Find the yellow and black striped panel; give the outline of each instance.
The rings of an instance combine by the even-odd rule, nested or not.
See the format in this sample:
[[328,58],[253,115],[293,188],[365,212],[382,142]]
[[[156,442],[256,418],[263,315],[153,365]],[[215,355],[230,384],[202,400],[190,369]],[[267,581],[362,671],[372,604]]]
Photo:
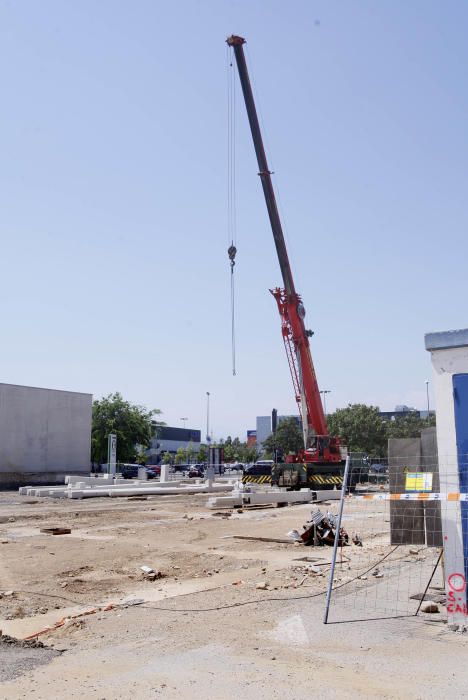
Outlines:
[[243,475],[242,480],[243,484],[251,483],[264,484],[271,484],[271,475]]
[[325,475],[316,474],[308,476],[308,481],[311,485],[326,486],[341,486],[343,482],[343,477],[338,475]]

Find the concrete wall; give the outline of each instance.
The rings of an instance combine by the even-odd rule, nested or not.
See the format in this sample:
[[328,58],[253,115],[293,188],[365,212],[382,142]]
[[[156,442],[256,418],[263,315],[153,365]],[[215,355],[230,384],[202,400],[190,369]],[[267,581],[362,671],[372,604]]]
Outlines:
[[[431,472],[433,475],[432,492],[440,492],[440,486],[438,470],[436,427],[422,429],[420,438],[389,439],[388,446],[389,481],[390,493],[398,494],[405,493],[406,472],[411,471]],[[391,544],[425,545],[436,547],[442,546],[441,503],[414,501],[408,502],[390,501]]]
[[90,461],[92,395],[80,393],[37,388],[6,384],[0,384],[0,486],[15,486],[23,484],[63,482],[63,474],[68,473],[89,473]]

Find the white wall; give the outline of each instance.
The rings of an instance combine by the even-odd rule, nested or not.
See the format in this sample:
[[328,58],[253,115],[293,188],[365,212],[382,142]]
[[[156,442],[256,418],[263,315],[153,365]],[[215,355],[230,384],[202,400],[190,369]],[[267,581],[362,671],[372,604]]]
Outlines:
[[62,479],[64,473],[88,473],[90,468],[92,394],[79,393],[21,386],[8,384],[0,384],[0,485],[13,485],[21,483],[50,482]]

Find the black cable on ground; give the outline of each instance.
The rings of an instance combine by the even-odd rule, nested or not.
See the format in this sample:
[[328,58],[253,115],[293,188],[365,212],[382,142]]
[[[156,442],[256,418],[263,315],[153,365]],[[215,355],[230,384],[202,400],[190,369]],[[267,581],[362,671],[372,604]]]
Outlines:
[[[191,609],[187,608],[182,609],[140,604],[136,607],[148,609],[152,609],[160,611],[184,613],[189,612],[212,612],[217,611],[254,604],[258,604],[268,602],[289,602],[299,600],[311,599],[316,597],[320,597],[326,593],[326,589],[319,592],[312,594],[300,596],[271,597],[239,602],[216,607]],[[339,585],[334,587],[333,591],[337,590],[357,580],[374,569],[392,554],[398,548],[397,544],[393,549],[368,569],[348,581],[346,581]],[[201,593],[207,591],[198,591]]]
[[[114,609],[118,607],[135,607],[169,612],[184,613],[212,612],[255,604],[270,602],[292,602],[298,600],[312,599],[326,594],[326,589],[312,594],[297,596],[272,597],[248,600],[225,605],[208,608],[171,608],[152,605],[122,603],[115,605]],[[333,588],[333,592],[357,580],[374,569],[391,555],[400,545],[396,545],[393,549],[384,556],[365,571],[351,579]],[[60,595],[43,593],[34,591],[17,590],[14,592],[25,594],[49,598],[61,599],[76,605],[86,605],[85,601],[76,601]],[[426,593],[434,574],[440,559],[440,557],[432,574],[425,592]],[[192,592],[185,595],[193,595],[196,593],[206,593],[206,590]]]
[[48,594],[40,592],[32,591],[28,591],[15,589],[13,593],[20,593],[30,595],[34,595],[42,597],[51,598],[61,599],[74,604],[75,605],[81,605],[86,604],[82,601],[76,601],[63,596],[58,595],[54,594]]
[[419,603],[418,607],[415,613],[415,616],[417,616],[419,612],[426,595],[427,592],[432,581],[438,566],[443,554],[443,549],[440,550],[439,556],[435,565],[432,572],[426,587],[420,600]]

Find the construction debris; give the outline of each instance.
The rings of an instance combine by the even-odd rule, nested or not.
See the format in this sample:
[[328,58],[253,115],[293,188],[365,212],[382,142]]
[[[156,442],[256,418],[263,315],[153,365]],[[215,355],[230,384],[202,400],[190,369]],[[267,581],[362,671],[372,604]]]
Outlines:
[[[312,511],[310,520],[307,524],[303,526],[303,533],[299,536],[306,546],[322,546],[326,545],[333,546],[335,539],[335,533],[337,525],[337,517],[328,511],[325,516],[320,510]],[[338,544],[341,546],[347,545],[349,541],[349,537],[344,528],[340,528]]]
[[146,565],[141,565],[140,568],[144,574],[149,574],[154,573],[154,569]]
[[259,590],[268,590],[268,583],[264,581],[256,584],[256,589]]
[[421,607],[421,611],[427,613],[439,613],[439,609],[438,604],[432,601],[426,601]]
[[40,532],[47,534],[56,535],[63,535],[72,533],[70,528],[62,527],[45,527],[47,528],[42,528],[41,527]]

